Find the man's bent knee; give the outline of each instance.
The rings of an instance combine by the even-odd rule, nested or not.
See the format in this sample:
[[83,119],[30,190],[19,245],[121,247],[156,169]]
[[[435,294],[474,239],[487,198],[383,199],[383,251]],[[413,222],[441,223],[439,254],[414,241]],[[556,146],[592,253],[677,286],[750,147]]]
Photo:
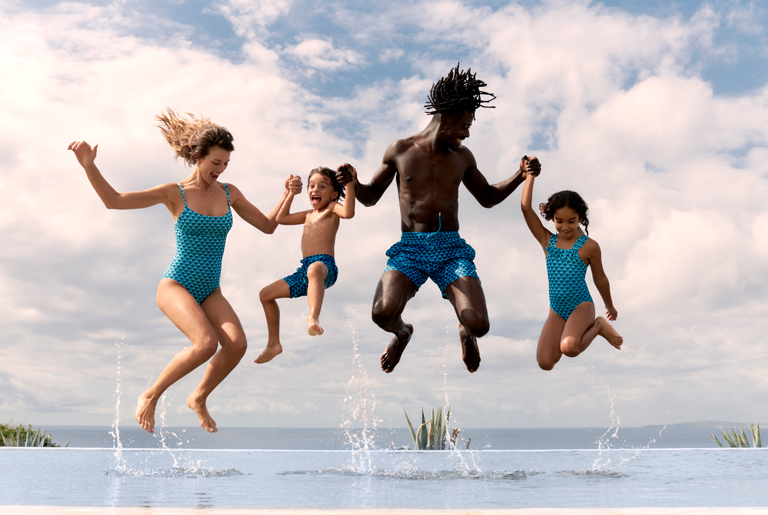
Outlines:
[[460,320],[461,324],[470,335],[476,337],[481,337],[488,333],[490,327],[490,323],[488,317],[475,311],[466,310],[461,313]]

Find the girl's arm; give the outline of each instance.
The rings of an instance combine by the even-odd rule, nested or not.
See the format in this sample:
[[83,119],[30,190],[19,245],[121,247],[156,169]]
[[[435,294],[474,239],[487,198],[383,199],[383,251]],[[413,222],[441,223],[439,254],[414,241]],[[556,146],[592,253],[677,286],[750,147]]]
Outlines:
[[68,149],[73,151],[79,163],[85,171],[88,179],[94,189],[104,204],[109,209],[140,209],[163,203],[174,214],[177,200],[173,195],[178,191],[178,187],[172,184],[165,184],[143,191],[122,193],[115,190],[105,179],[95,164],[98,144],[92,148],[86,141],[75,141],[69,144]]
[[[553,234],[543,226],[539,214],[532,208],[532,195],[535,176],[530,173],[526,173],[525,181],[522,193],[521,202],[521,208],[526,222],[530,231],[544,250],[548,247],[550,238]],[[524,169],[523,165],[521,163],[521,169]]]
[[612,321],[617,319],[617,311],[613,305],[610,290],[610,286],[609,281],[603,269],[601,254],[601,249],[595,240],[590,239],[585,246],[589,245],[588,250],[588,257],[589,263],[592,273],[593,280],[604,302],[606,309],[606,317]]
[[356,177],[356,170],[350,165],[348,165],[353,175],[353,180],[347,183],[345,187],[345,200],[343,205],[336,202],[332,211],[340,217],[340,218],[349,219],[353,218],[355,213],[355,191],[354,180]]

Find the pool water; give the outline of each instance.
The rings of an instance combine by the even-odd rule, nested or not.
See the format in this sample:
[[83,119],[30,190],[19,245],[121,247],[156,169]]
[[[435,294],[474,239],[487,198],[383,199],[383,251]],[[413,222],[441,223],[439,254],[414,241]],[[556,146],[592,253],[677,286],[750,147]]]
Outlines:
[[768,507],[768,449],[654,449],[425,451],[253,450],[84,449],[62,448],[46,449],[0,448],[0,505],[296,509],[403,508],[487,509],[508,508],[688,507]]

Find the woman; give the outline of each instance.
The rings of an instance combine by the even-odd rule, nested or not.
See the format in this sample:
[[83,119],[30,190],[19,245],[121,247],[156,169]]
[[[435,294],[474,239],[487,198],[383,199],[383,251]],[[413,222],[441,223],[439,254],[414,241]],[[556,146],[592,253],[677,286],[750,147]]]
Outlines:
[[168,387],[207,361],[204,378],[186,402],[197,414],[202,428],[209,432],[217,432],[216,424],[207,410],[206,401],[211,393],[237,365],[245,353],[247,344],[241,322],[219,288],[220,271],[226,236],[232,224],[232,209],[244,220],[265,233],[272,234],[277,226],[276,216],[287,195],[287,190],[270,213],[266,216],[245,198],[236,186],[217,182],[227,167],[233,147],[231,133],[206,118],[190,115],[186,120],[169,109],[157,117],[161,132],[176,154],[193,167],[192,173],[178,184],[168,183],[144,191],[121,193],[113,189],[94,164],[98,145],[92,147],[84,141],[73,141],[69,146],[84,169],[91,184],[108,209],[139,209],[163,203],[175,219],[177,251],[157,290],[157,303],[163,313],[189,338],[191,345],[179,352],[164,369],[154,384],[139,397],[135,417],[143,429],[153,433],[155,411],[158,400]]

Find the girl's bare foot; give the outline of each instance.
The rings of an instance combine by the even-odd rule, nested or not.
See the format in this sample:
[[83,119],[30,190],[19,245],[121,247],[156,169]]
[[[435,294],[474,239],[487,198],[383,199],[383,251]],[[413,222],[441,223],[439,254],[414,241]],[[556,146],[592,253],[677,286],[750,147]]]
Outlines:
[[189,408],[195,411],[199,419],[200,426],[208,432],[213,433],[217,432],[216,424],[208,412],[205,400],[195,398],[193,393],[188,399],[187,404]]
[[282,352],[282,347],[279,341],[275,343],[269,342],[261,354],[257,358],[254,362],[258,364],[266,363],[270,361]]
[[322,335],[324,331],[322,327],[319,325],[318,320],[309,317],[307,321],[308,323],[307,328],[308,326],[308,334],[311,336]]
[[138,399],[135,415],[135,418],[141,427],[152,434],[154,431],[154,416],[157,403],[157,399],[153,399],[148,392],[144,392]]
[[613,346],[617,349],[620,350],[623,343],[623,338],[604,317],[598,317],[595,321],[598,325],[598,334],[604,338]]

